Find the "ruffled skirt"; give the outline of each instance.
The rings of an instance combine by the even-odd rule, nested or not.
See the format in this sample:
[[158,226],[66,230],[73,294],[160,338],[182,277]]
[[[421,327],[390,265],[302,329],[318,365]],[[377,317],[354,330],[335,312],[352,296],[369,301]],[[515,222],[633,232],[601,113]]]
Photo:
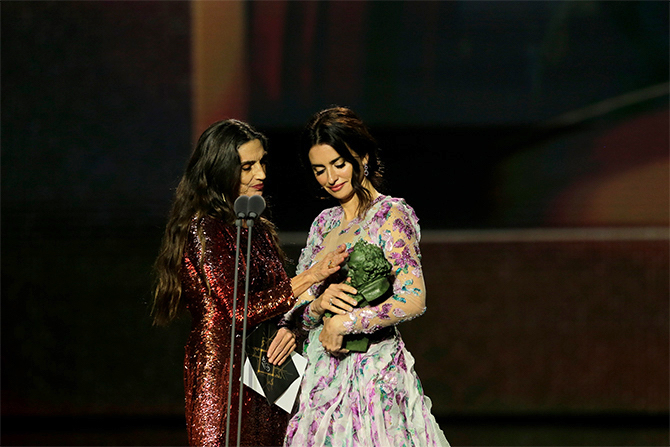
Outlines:
[[431,401],[423,392],[421,384],[414,370],[414,360],[397,332],[393,337],[370,345],[367,353],[351,353],[341,359],[335,358],[326,353],[318,339],[321,329],[311,330],[304,354],[309,361],[302,380],[299,407],[289,424],[284,446],[303,447],[321,446],[340,447],[416,447],[450,446],[431,413]]

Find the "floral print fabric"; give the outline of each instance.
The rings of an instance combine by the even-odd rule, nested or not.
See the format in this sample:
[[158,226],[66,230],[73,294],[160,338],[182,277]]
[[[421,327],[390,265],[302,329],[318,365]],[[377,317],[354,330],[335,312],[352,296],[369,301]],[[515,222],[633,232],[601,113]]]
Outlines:
[[[424,393],[413,367],[414,360],[404,344],[397,328],[393,329],[393,336],[371,345],[366,353],[352,353],[340,358],[329,355],[318,340],[322,328],[321,323],[302,316],[305,306],[327,287],[327,282],[315,286],[301,297],[293,310],[285,318],[296,320],[309,332],[303,353],[309,362],[302,380],[298,411],[290,421],[284,445],[300,447],[325,446],[359,447],[448,446],[448,442],[431,413],[431,401]],[[401,199],[379,195],[364,216],[345,222],[342,207],[326,209],[314,220],[298,266],[298,272],[304,271],[338,246],[345,243],[349,250],[361,238],[382,248],[393,267],[393,296],[380,304],[350,312],[347,333],[371,333],[421,315],[425,310],[425,288],[421,269],[419,248],[420,230],[414,210]]]

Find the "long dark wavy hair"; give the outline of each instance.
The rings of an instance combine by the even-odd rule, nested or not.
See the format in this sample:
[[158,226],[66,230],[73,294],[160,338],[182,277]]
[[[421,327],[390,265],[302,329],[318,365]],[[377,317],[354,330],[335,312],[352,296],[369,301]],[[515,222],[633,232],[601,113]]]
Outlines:
[[[240,121],[231,119],[217,122],[209,126],[200,137],[188,162],[184,173],[177,187],[159,253],[154,265],[155,280],[152,310],[153,323],[157,325],[164,325],[175,319],[184,307],[180,274],[185,247],[191,222],[194,217],[212,216],[232,225],[235,219],[233,207],[234,202],[239,195],[241,179],[241,165],[238,150],[243,144],[257,139],[267,149],[267,138],[248,124]],[[276,243],[276,232],[268,220],[263,219],[275,238]]]
[[377,143],[362,120],[350,109],[346,107],[334,106],[316,113],[309,121],[303,132],[300,145],[301,160],[303,165],[310,174],[312,173],[309,157],[309,152],[312,147],[323,144],[331,146],[344,160],[353,165],[352,187],[359,200],[357,212],[359,216],[363,215],[371,205],[372,197],[369,191],[363,187],[361,180],[362,160],[368,155],[368,174],[367,178],[375,189],[381,191],[383,187],[383,166],[379,156],[380,150]]

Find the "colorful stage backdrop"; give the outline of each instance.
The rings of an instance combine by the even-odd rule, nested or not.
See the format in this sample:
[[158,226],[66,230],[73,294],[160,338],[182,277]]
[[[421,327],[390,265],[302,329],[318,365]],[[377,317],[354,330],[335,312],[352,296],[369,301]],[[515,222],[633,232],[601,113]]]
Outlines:
[[2,2],[2,443],[40,445],[175,445],[183,442],[182,358],[189,318],[165,329],[149,325],[151,269],[174,188],[197,136],[213,121],[230,117],[248,120],[270,136],[267,195],[287,252],[296,259],[311,220],[325,204],[314,199],[294,152],[302,124],[316,111],[331,104],[351,105],[368,124],[382,147],[389,193],[406,198],[416,210],[425,235],[422,244],[428,292],[428,313],[401,328],[438,417],[453,445],[668,445],[668,228],[669,222],[668,1],[280,1]]

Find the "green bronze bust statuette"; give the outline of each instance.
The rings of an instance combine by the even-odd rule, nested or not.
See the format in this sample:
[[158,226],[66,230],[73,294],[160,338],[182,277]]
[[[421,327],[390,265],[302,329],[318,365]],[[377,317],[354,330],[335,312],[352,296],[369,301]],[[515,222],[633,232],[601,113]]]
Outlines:
[[[347,260],[346,267],[348,279],[345,283],[357,289],[357,295],[349,295],[358,301],[357,307],[371,306],[388,298],[391,290],[389,276],[391,269],[391,265],[385,257],[382,248],[360,239],[354,246]],[[344,337],[343,348],[357,352],[366,352],[369,345],[369,337],[364,334],[351,334]],[[332,317],[334,313],[327,311],[324,317]]]

